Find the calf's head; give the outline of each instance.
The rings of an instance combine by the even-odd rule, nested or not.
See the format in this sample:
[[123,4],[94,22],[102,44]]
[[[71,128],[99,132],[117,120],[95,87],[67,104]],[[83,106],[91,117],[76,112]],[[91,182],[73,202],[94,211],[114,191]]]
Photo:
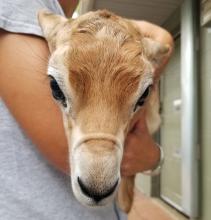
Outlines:
[[157,79],[154,73],[155,65],[161,61],[168,51],[168,47],[159,44],[150,39],[143,36],[138,28],[129,21],[106,11],[91,12],[84,15],[75,20],[69,20],[63,17],[43,11],[39,13],[39,21],[50,49],[51,54],[48,66],[48,73],[53,96],[56,100],[61,108],[63,115],[65,130],[69,145],[69,156],[71,167],[71,178],[73,191],[76,197],[81,203],[91,206],[97,206],[104,205],[112,200],[118,187],[120,180],[120,166],[123,153],[124,143],[130,121],[134,114],[147,103],[152,95],[154,85]]

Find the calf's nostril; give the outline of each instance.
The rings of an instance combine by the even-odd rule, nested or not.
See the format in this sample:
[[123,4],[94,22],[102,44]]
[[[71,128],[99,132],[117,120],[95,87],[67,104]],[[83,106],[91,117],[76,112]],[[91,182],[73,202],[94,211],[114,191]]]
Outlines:
[[86,196],[91,198],[96,202],[98,202],[107,197],[111,195],[115,190],[118,184],[118,179],[115,183],[111,188],[103,190],[104,191],[98,191],[94,189],[92,189],[92,188],[85,185],[82,180],[78,177],[78,183],[82,191]]

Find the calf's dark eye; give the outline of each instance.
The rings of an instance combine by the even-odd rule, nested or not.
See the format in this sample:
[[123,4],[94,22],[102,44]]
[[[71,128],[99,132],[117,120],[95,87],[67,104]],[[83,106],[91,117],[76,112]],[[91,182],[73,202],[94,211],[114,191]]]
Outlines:
[[60,101],[63,106],[66,107],[67,107],[66,100],[65,96],[64,95],[57,82],[53,76],[49,76],[50,80],[50,86],[52,91],[52,95],[56,100]]
[[143,106],[145,102],[145,101],[148,96],[149,95],[151,86],[148,86],[144,92],[140,97],[137,102],[134,108],[134,110],[135,112],[138,106]]

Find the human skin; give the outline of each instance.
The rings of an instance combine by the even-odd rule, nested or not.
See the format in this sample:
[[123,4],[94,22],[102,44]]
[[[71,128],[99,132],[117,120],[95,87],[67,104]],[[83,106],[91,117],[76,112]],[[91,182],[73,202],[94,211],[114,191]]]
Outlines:
[[[69,174],[68,147],[63,126],[62,116],[59,108],[52,98],[48,80],[46,76],[47,61],[49,56],[49,51],[45,40],[36,36],[20,34],[14,34],[3,31],[0,31],[0,95],[19,124],[35,144],[39,150],[49,162],[63,172]],[[148,131],[143,110],[140,110],[135,116],[131,124],[131,129],[126,139],[125,148],[121,170],[122,176],[129,176],[149,169],[153,169],[157,164],[159,160],[160,153],[156,144],[153,140]],[[147,34],[164,44],[174,45],[172,39],[169,33],[162,29],[147,22],[142,22],[135,21],[143,31],[145,29]],[[167,58],[157,71],[161,71],[168,59]],[[68,9],[67,11],[72,13],[73,9]]]

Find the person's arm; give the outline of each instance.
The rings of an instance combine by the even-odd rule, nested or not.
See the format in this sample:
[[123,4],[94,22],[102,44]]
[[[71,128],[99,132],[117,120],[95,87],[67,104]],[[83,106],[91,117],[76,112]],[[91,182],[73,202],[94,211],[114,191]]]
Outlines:
[[[40,151],[46,158],[53,165],[63,172],[69,174],[68,147],[63,125],[62,116],[60,110],[52,98],[52,97],[46,73],[49,54],[49,50],[46,41],[39,37],[21,34],[14,34],[0,30],[0,95],[17,121],[35,144]],[[66,16],[70,18],[80,0],[75,0],[71,1],[67,0],[58,0]]]
[[64,131],[60,110],[52,98],[48,80],[46,72],[49,53],[46,41],[38,37],[27,35],[13,34],[0,31],[0,95],[17,121],[36,145],[41,152],[54,166],[67,173],[68,173],[68,162],[67,143]]

